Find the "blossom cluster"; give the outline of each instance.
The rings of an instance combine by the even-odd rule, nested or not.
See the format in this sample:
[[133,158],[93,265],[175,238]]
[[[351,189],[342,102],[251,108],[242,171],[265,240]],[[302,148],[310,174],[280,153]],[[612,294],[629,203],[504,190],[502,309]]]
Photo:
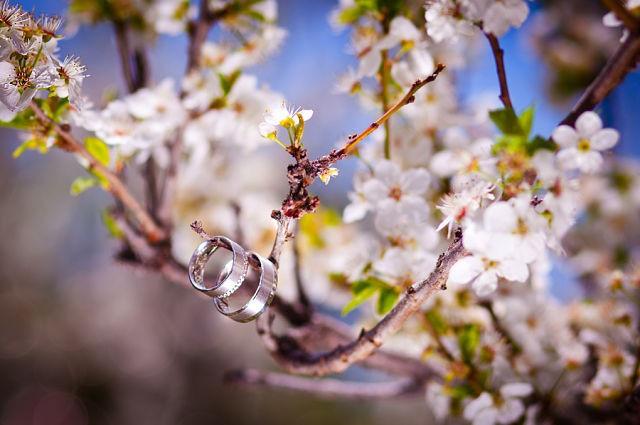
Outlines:
[[0,118],[4,121],[10,121],[21,111],[25,110],[39,91],[47,91],[61,98],[68,99],[74,107],[80,107],[82,82],[85,77],[85,68],[75,56],[61,59],[57,56],[57,41],[60,37],[59,32],[62,22],[60,18],[45,16],[37,17],[25,11],[19,6],[14,6],[5,0],[0,3]]
[[[606,295],[597,306],[580,302],[564,305],[551,295],[550,270],[558,257],[569,255],[585,267],[609,264],[605,276],[617,270],[612,266],[617,246],[632,246],[630,233],[620,232],[628,241],[575,254],[568,246],[576,233],[611,227],[580,219],[594,204],[588,198],[598,193],[601,208],[614,208],[616,221],[632,208],[625,202],[640,199],[629,192],[633,186],[624,177],[625,198],[601,190],[613,177],[602,177],[612,158],[607,152],[619,142],[618,131],[605,127],[596,112],[584,112],[573,125],[561,125],[548,137],[533,135],[534,109],[529,107],[520,113],[483,102],[464,104],[456,96],[454,80],[446,73],[416,95],[415,102],[401,109],[389,126],[374,134],[372,143],[360,149],[359,158],[364,166],[356,175],[342,219],[348,224],[371,218],[373,243],[361,250],[359,263],[351,263],[350,273],[339,272],[338,286],[351,281],[352,299],[344,309],[347,313],[378,293],[377,314],[384,313],[397,300],[391,295],[424,278],[434,269],[437,253],[442,251],[452,230],[460,227],[468,254],[451,268],[447,291],[431,299],[423,308],[423,313],[388,343],[394,349],[420,357],[445,376],[445,382],[428,385],[427,400],[437,418],[444,420],[454,414],[474,423],[536,423],[554,419],[540,401],[563,392],[561,404],[580,399],[593,406],[621,400],[637,373],[629,330],[637,320],[619,296]],[[358,95],[365,107],[383,111],[419,79],[425,78],[439,61],[463,68],[477,28],[497,36],[521,25],[529,12],[525,1],[430,1],[425,5],[426,25],[422,29],[401,14],[385,25],[377,23],[375,13],[355,15],[353,2],[342,2],[331,20],[353,27],[353,50],[359,65],[338,81],[338,91]],[[592,357],[599,361],[596,376],[584,382],[580,371]],[[626,272],[616,271],[626,291],[632,291]],[[619,320],[604,317],[613,308]],[[589,276],[602,276],[603,269],[591,270]],[[360,264],[361,274],[353,273],[353,264]],[[596,251],[605,257],[593,262]],[[365,326],[373,316],[362,316]],[[581,238],[571,246],[583,246]],[[606,219],[598,213],[593,219]]]

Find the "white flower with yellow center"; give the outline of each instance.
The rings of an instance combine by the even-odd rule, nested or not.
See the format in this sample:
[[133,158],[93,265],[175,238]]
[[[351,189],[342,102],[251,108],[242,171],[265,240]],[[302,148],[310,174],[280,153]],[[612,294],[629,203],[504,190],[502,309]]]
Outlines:
[[561,165],[565,169],[572,170],[577,169],[586,173],[593,173],[599,169],[603,161],[602,156],[600,152],[611,148],[616,145],[619,139],[619,134],[616,130],[608,128],[603,128],[603,123],[599,116],[595,113],[591,111],[586,111],[576,121],[575,129],[567,125],[560,125],[553,133],[553,139],[560,147],[557,157]]

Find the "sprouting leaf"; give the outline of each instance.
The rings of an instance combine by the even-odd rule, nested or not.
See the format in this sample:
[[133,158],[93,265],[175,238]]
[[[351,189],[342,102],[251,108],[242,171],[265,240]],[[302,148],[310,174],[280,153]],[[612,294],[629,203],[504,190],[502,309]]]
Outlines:
[[523,130],[524,136],[528,138],[532,130],[533,122],[535,114],[535,110],[533,106],[530,106],[522,112],[518,118],[520,126]]
[[26,109],[16,114],[12,121],[0,121],[0,127],[4,127],[9,128],[20,130],[27,130],[31,128],[35,122],[35,115],[31,109]]
[[464,383],[462,384],[449,387],[449,386],[445,387],[445,392],[448,396],[452,398],[452,399],[463,400],[468,397],[473,396],[476,394],[474,390],[470,385]]
[[232,73],[228,75],[222,74],[223,73],[218,73],[220,84],[225,97],[229,94],[233,87],[235,83],[241,74],[241,70],[237,70]]
[[474,324],[469,324],[461,328],[458,335],[458,344],[461,352],[462,358],[468,364],[472,362],[480,342],[480,330],[478,326]]
[[92,137],[87,137],[85,140],[85,146],[88,152],[99,162],[104,166],[108,166],[110,163],[110,153],[109,148],[104,141],[98,138]]
[[75,179],[72,183],[70,187],[70,194],[74,196],[78,196],[87,190],[95,186],[99,182],[95,178],[91,176],[92,177],[79,177]]
[[21,156],[25,151],[30,150],[36,150],[43,154],[47,153],[49,148],[48,148],[46,140],[39,138],[30,138],[25,141],[19,146],[14,150],[12,154],[13,158],[17,158]]
[[489,116],[494,123],[501,132],[506,135],[525,135],[521,125],[519,120],[515,113],[512,109],[498,109],[489,112]]
[[108,179],[102,174],[99,172],[95,170],[89,170],[92,175],[103,189],[108,190],[110,186]]
[[399,298],[399,294],[393,287],[388,287],[380,289],[377,303],[376,308],[376,312],[381,315],[388,313],[394,306]]
[[434,332],[438,335],[442,335],[447,332],[448,327],[447,323],[438,311],[433,309],[426,312],[426,318],[431,326]]
[[555,151],[557,148],[556,144],[550,139],[543,137],[537,134],[533,139],[528,142],[526,148],[529,155],[533,155],[536,152],[540,150],[547,149],[545,150]]
[[375,295],[379,288],[374,284],[367,280],[362,280],[353,284],[352,289],[354,296],[351,300],[343,309],[341,314],[345,315],[349,313],[354,310],[362,304],[367,300]]
[[377,311],[382,314],[392,308],[398,298],[397,289],[384,281],[374,276],[370,276],[366,278],[359,280],[353,283],[351,290],[354,295],[353,299],[343,308],[342,314],[345,315],[354,310],[377,293],[380,293],[377,304]]
[[121,239],[125,236],[122,230],[119,226],[116,220],[113,216],[108,210],[104,210],[101,216],[104,224],[110,236],[114,238]]

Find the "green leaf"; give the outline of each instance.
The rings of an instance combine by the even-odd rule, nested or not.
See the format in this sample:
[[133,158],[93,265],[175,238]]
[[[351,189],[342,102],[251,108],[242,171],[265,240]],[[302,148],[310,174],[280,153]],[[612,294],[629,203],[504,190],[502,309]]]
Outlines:
[[489,116],[494,123],[501,132],[506,135],[525,135],[519,120],[515,113],[512,109],[498,109],[489,112]]
[[225,75],[221,73],[218,73],[219,81],[225,97],[229,94],[238,78],[241,74],[241,70],[237,70],[232,73],[228,75]]
[[88,152],[100,163],[105,166],[109,166],[110,162],[110,153],[109,148],[104,141],[98,138],[93,137],[89,137],[85,139],[85,146]]
[[398,292],[393,288],[389,287],[387,288],[380,289],[378,300],[376,306],[376,310],[378,314],[383,315],[389,312],[393,308],[397,301],[399,297]]
[[557,145],[550,139],[543,137],[537,134],[533,139],[528,142],[526,146],[527,152],[531,155],[540,150],[544,149],[554,151],[557,149]]
[[0,127],[4,127],[9,128],[20,130],[27,130],[31,128],[35,122],[35,115],[31,109],[26,109],[20,112],[10,121],[0,121]]
[[447,332],[448,327],[447,323],[437,310],[433,309],[426,313],[426,318],[431,326],[434,332],[438,335],[442,335]]
[[470,364],[473,360],[480,342],[480,330],[478,326],[473,324],[466,325],[459,331],[458,338],[458,343],[464,362]]
[[17,158],[21,156],[25,151],[30,150],[36,150],[43,154],[47,153],[49,148],[48,148],[46,140],[38,138],[30,138],[25,141],[19,146],[14,150],[12,154],[13,158]]
[[374,296],[379,289],[376,285],[371,284],[368,280],[363,280],[355,283],[352,287],[352,291],[354,292],[354,296],[351,300],[343,309],[341,314],[344,316],[354,310],[370,298]]
[[445,393],[450,397],[454,399],[463,400],[469,397],[476,395],[475,391],[469,384],[465,384],[458,385],[449,387],[445,387]]
[[98,182],[94,177],[77,177],[72,183],[70,189],[70,194],[74,196],[78,196],[90,188],[94,187]]
[[266,22],[266,20],[265,16],[261,13],[255,10],[251,9],[250,9],[243,13],[258,22]]
[[528,138],[531,132],[534,118],[535,114],[535,110],[533,106],[530,106],[522,112],[518,118],[520,126],[524,132],[524,136]]
[[337,20],[339,24],[344,25],[348,25],[352,24],[356,22],[366,13],[366,9],[358,5],[353,5],[355,6],[348,7],[342,10],[338,15]]
[[103,223],[108,231],[110,236],[114,238],[121,239],[124,237],[124,233],[113,216],[108,210],[104,210],[101,215]]

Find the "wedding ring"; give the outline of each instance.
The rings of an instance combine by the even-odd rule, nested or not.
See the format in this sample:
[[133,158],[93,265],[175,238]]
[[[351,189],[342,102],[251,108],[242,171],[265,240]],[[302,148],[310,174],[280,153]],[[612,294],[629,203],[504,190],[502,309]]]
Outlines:
[[[190,260],[188,270],[189,278],[193,287],[202,292],[212,297],[219,297],[226,298],[235,292],[242,284],[248,272],[249,260],[246,252],[240,245],[225,237],[221,236],[217,236],[212,239],[206,241],[200,244],[193,254]],[[204,281],[205,266],[209,259],[216,251],[221,246],[230,250],[233,256],[230,267],[224,268],[213,286],[208,286]]]
[[274,264],[270,261],[255,253],[251,252],[248,255],[259,264],[259,268],[260,274],[257,288],[249,301],[240,308],[232,312],[224,298],[214,298],[214,302],[218,310],[223,314],[238,322],[245,323],[253,320],[263,313],[266,308],[272,301],[275,295],[277,284],[277,273]]

